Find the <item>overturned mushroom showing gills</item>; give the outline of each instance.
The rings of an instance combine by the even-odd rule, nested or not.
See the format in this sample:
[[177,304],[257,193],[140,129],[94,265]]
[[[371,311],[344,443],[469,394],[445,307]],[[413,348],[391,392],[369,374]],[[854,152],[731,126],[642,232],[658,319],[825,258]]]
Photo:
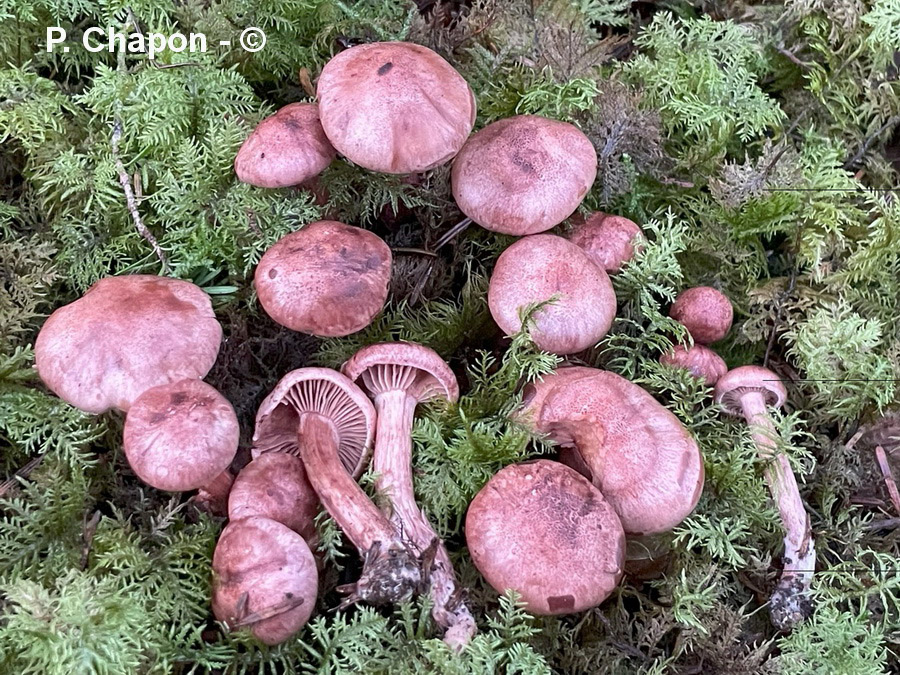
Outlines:
[[41,328],[35,344],[35,360],[38,373],[47,387],[69,404],[86,412],[101,413],[114,409],[126,411],[143,392],[155,386],[191,378],[204,378],[216,360],[223,332],[214,314],[209,296],[201,289],[190,282],[150,275],[106,277],[96,283],[79,299],[54,311]]
[[263,516],[284,524],[301,535],[308,542],[313,541],[316,531],[314,520],[319,510],[319,500],[308,480],[302,461],[297,456],[281,452],[268,452],[258,456],[243,468],[235,479],[228,498],[228,517],[233,520],[251,516]]
[[239,149],[234,164],[236,175],[240,181],[259,187],[278,188],[300,185],[321,173],[333,160],[336,153],[327,138],[320,122],[317,105],[309,103],[292,103],[280,109],[273,115],[261,121]]
[[547,459],[507,466],[492,477],[472,501],[466,517],[465,530],[467,544],[474,564],[493,588],[501,593],[511,588],[520,595],[527,611],[541,615],[569,614],[583,611],[600,605],[616,587],[623,574],[625,538],[619,519],[600,491],[572,469]]
[[268,645],[278,644],[290,638],[307,623],[315,607],[318,589],[317,567],[313,555],[303,538],[286,526],[267,518],[255,516],[230,522],[222,532],[213,555],[213,577],[212,606],[215,616],[231,630],[249,628],[256,638]]
[[320,114],[325,133],[337,150],[355,164],[381,173],[402,174],[425,171],[443,164],[456,155],[471,131],[475,120],[476,106],[474,95],[463,77],[438,54],[423,46],[404,42],[381,42],[355,46],[335,56],[324,66],[317,85]]
[[670,317],[683,324],[696,342],[702,344],[710,344],[724,338],[730,329],[733,321],[733,309],[727,297],[719,291],[711,287],[693,287],[680,293],[670,308]]
[[661,364],[684,369],[689,371],[693,377],[703,380],[707,385],[712,386],[727,372],[727,366],[725,362],[715,351],[701,344],[696,344],[688,348],[678,344],[671,350],[661,355],[659,360]]
[[176,492],[206,488],[206,498],[217,512],[223,512],[231,484],[227,471],[237,451],[240,431],[237,417],[231,404],[214,388],[201,380],[189,379],[151,388],[138,397],[127,413],[123,433],[123,447],[128,463],[142,481],[157,489]]
[[255,272],[254,283],[262,307],[274,321],[293,330],[322,337],[333,337],[349,335],[367,326],[381,310],[387,298],[393,256],[387,244],[373,233],[335,221],[318,221],[283,237],[264,254]]
[[632,221],[624,217],[596,211],[578,223],[569,234],[569,240],[584,250],[595,263],[610,274],[618,272],[624,264],[634,257],[636,246],[643,237],[640,227]]
[[440,356],[429,348],[416,344],[399,342],[373,345],[363,348],[344,364],[342,372],[365,389],[374,400],[377,413],[377,432],[372,464],[377,477],[376,489],[390,500],[392,522],[421,554],[433,550],[434,562],[428,580],[434,605],[432,613],[438,625],[445,630],[445,642],[459,650],[469,642],[476,629],[475,621],[462,599],[447,550],[421,510],[416,504],[412,476],[412,430],[416,405],[434,399],[457,400],[460,393],[454,374]]
[[531,316],[531,336],[538,348],[562,355],[575,353],[596,345],[608,332],[615,317],[616,298],[607,273],[592,262],[582,250],[562,237],[546,234],[523,237],[505,250],[498,259],[490,280],[488,299],[490,311],[498,326],[508,334],[514,334],[522,330],[522,313],[539,303],[549,303],[537,309]]
[[780,408],[786,400],[786,389],[775,373],[759,366],[743,366],[731,370],[716,383],[715,398],[727,414],[743,417],[749,426],[760,459],[765,462],[764,476],[780,514],[784,531],[784,566],[782,575],[770,599],[770,615],[774,626],[782,630],[787,629],[809,617],[812,611],[809,590],[815,568],[816,557],[809,517],[805,509],[794,474],[787,456],[778,450],[778,435],[768,412],[769,407]]
[[576,127],[570,124],[537,116],[522,115],[499,120],[478,131],[466,143],[454,161],[451,174],[453,196],[461,211],[479,225],[492,231],[519,236],[543,232],[562,222],[574,212],[592,186],[597,173],[597,156],[591,141]]
[[289,372],[262,403],[257,415],[253,454],[257,456],[267,452],[285,452],[299,456],[303,461],[307,476],[321,503],[364,558],[362,574],[356,584],[345,589],[349,594],[345,605],[357,601],[382,604],[406,600],[419,590],[423,581],[421,560],[402,539],[399,532],[367,496],[353,478],[364,469],[372,443],[376,418],[374,406],[361,389],[339,372],[323,368],[304,368]]
[[534,428],[559,444],[577,449],[592,474],[592,480],[618,514],[626,533],[637,535],[667,531],[681,522],[695,507],[702,492],[704,473],[702,457],[696,442],[676,417],[639,386],[611,372],[580,367],[559,370],[562,376],[544,378],[551,381],[532,395],[517,418],[530,421]]

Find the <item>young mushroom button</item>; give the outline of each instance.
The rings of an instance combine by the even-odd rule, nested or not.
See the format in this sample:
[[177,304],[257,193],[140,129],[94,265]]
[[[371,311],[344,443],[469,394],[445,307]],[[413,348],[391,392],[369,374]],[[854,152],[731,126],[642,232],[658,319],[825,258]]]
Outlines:
[[474,222],[488,230],[518,236],[533,234],[548,230],[568,218],[583,200],[596,178],[597,156],[591,141],[576,127],[570,124],[537,116],[522,115],[499,120],[478,131],[466,143],[454,161],[451,174],[453,196],[461,211]]
[[319,119],[318,106],[308,103],[293,103],[282,108],[273,115],[263,120],[248,137],[238,151],[234,164],[236,175],[240,181],[259,187],[278,188],[299,185],[318,175],[331,163],[336,153],[325,135]]
[[308,543],[317,536],[314,520],[319,510],[319,500],[308,480],[302,461],[295,455],[282,452],[268,452],[259,455],[243,468],[235,479],[228,498],[228,518],[234,520],[251,516],[263,516],[284,524],[301,535]]
[[498,259],[490,280],[488,298],[490,311],[498,326],[509,335],[522,330],[522,313],[532,306],[547,302],[530,317],[533,322],[531,336],[538,348],[562,355],[576,353],[596,345],[607,333],[615,317],[616,298],[608,275],[592,262],[582,250],[567,240],[554,235],[542,234],[522,238],[505,250]]
[[457,400],[460,395],[455,375],[437,353],[422,345],[400,342],[373,345],[363,348],[342,366],[342,372],[365,389],[374,400],[377,413],[376,441],[373,457],[373,467],[378,477],[375,488],[390,500],[392,521],[420,552],[434,551],[434,565],[429,578],[435,621],[446,631],[445,641],[458,649],[464,646],[475,632],[475,622],[466,605],[458,600],[458,588],[450,558],[444,545],[416,503],[412,477],[412,431],[417,404],[434,399]]
[[254,282],[261,305],[274,321],[293,330],[322,337],[333,337],[349,335],[367,326],[382,309],[388,294],[392,260],[391,250],[378,236],[365,230],[334,221],[318,221],[283,237],[264,254],[255,272]]
[[189,378],[203,379],[216,361],[223,332],[214,314],[209,296],[201,289],[190,282],[150,275],[105,277],[96,283],[79,299],[54,311],[41,328],[35,344],[36,369],[43,382],[64,401],[86,412],[101,413],[114,409],[126,411],[143,392],[152,387]]
[[730,302],[726,296],[714,288],[708,287],[695,287],[684,291],[678,295],[670,310],[670,317],[684,325],[695,341],[701,344],[710,344],[724,338],[730,329],[733,321],[733,310]]
[[743,417],[751,428],[751,435],[760,459],[765,462],[764,476],[780,514],[784,531],[784,566],[781,578],[770,600],[770,614],[773,624],[780,629],[787,629],[808,617],[812,610],[809,590],[815,568],[816,556],[809,518],[800,495],[798,486],[787,456],[778,449],[776,429],[768,413],[768,407],[780,408],[786,400],[786,389],[775,374],[768,369],[756,366],[744,366],[731,370],[716,383],[715,398],[727,414]]
[[620,271],[623,265],[634,257],[635,249],[643,238],[642,231],[637,224],[626,218],[601,212],[594,212],[586,219],[580,220],[569,234],[569,240],[584,250],[595,263],[610,274]]
[[234,459],[239,443],[239,425],[233,406],[215,389],[201,380],[189,379],[148,389],[136,400],[127,413],[123,434],[124,452],[131,468],[142,481],[157,489],[176,492],[205,488],[210,494],[208,498],[223,510],[231,478],[219,480]]
[[230,522],[222,532],[213,555],[212,609],[217,619],[224,622],[230,631],[248,627],[255,637],[266,644],[273,645],[286,641],[306,624],[315,607],[318,589],[318,573],[314,557],[304,539],[286,526],[264,517],[255,516]]
[[379,605],[409,599],[422,584],[421,561],[404,543],[396,529],[367,496],[353,478],[365,465],[373,438],[376,416],[375,408],[361,389],[340,373],[326,368],[304,368],[288,372],[263,402],[257,414],[253,456],[268,452],[286,452],[297,455],[302,459],[309,480],[323,506],[359,551],[364,562],[361,578],[349,590],[348,603],[360,600]]
[[593,375],[567,378],[561,386],[555,386],[543,397],[533,400],[529,405],[536,429],[560,445],[576,448],[591,471],[593,483],[601,490],[620,518],[625,532],[632,534],[649,534],[670,530],[689,515],[698,502],[704,482],[703,460],[696,442],[676,417],[639,386],[611,372],[596,370]]
[[693,377],[703,380],[706,385],[713,386],[727,371],[727,366],[725,362],[715,351],[701,344],[695,344],[689,348],[679,345],[661,355],[659,360],[661,364],[684,369],[690,372]]
[[335,56],[324,66],[317,85],[321,121],[327,136],[338,151],[355,164],[381,173],[404,174],[426,171],[445,163],[457,154],[474,126],[476,107],[474,95],[463,77],[439,55],[426,47],[406,42],[381,42],[355,46]]
[[619,519],[600,491],[570,468],[546,459],[506,466],[489,480],[469,506],[465,526],[466,542],[474,564],[492,587],[500,593],[510,589],[520,594],[526,610],[534,614],[549,615],[576,613],[598,606],[609,596],[621,579],[624,565],[625,537]]

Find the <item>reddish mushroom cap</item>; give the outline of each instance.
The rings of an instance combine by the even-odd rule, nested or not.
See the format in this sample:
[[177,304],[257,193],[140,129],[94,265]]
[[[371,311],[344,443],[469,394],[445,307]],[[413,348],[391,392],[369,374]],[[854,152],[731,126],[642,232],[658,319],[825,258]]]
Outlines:
[[546,302],[557,296],[555,302],[542,307],[533,314],[531,335],[538,348],[561,355],[575,353],[594,346],[606,335],[615,317],[616,298],[608,275],[593,263],[581,249],[563,238],[554,235],[542,234],[522,238],[504,251],[498,259],[490,280],[488,299],[490,311],[497,324],[509,335],[522,330],[520,312],[535,304]]
[[626,218],[601,212],[595,212],[582,222],[576,225],[569,235],[570,241],[584,250],[595,263],[609,273],[618,272],[624,264],[632,259],[635,253],[635,246],[643,236],[640,227],[632,221]]
[[263,188],[278,188],[298,185],[321,173],[331,162],[336,154],[325,134],[319,119],[318,105],[309,103],[291,103],[262,121],[247,138],[239,150],[234,163],[235,171],[240,181]]
[[689,348],[677,344],[672,350],[661,355],[659,360],[661,364],[674,366],[688,370],[694,377],[702,380],[708,385],[713,386],[728,370],[726,363],[715,351],[701,344],[696,344]]
[[596,370],[592,376],[574,378],[551,390],[535,417],[537,429],[561,445],[576,447],[591,471],[594,482],[619,515],[625,531],[631,534],[647,534],[669,530],[689,515],[698,502],[704,482],[704,466],[697,443],[676,417],[639,386],[611,372]]
[[371,345],[361,349],[342,366],[342,372],[356,383],[361,379],[366,390],[373,395],[388,391],[402,389],[421,403],[433,398],[442,397],[452,402],[459,398],[459,388],[455,375],[443,359],[430,348],[414,343],[395,342]]
[[228,468],[236,454],[240,432],[237,417],[231,404],[214,388],[201,380],[190,379],[149,388],[136,400],[127,413],[123,434],[123,446],[128,463],[141,480],[157,489],[176,492],[192,490],[204,487]]
[[501,593],[511,589],[519,593],[527,611],[542,615],[568,614],[582,611],[599,605],[608,597],[621,579],[624,561],[625,539],[619,519],[602,494],[584,478],[566,466],[545,459],[505,467],[492,477],[471,503],[466,518],[465,531],[467,544],[474,564],[492,587]]
[[287,373],[262,403],[257,413],[252,452],[254,458],[268,452],[284,452],[299,457],[298,440],[299,416],[306,412],[316,413],[331,420],[339,441],[339,455],[344,466],[351,475],[358,476],[362,471],[368,458],[374,435],[376,413],[372,403],[361,389],[339,372],[324,368],[302,368]]
[[543,232],[562,222],[574,212],[592,186],[597,174],[597,155],[591,142],[576,126],[542,117],[522,115],[499,120],[476,132],[466,143],[454,161],[451,174],[453,195],[461,211],[479,225],[491,231],[520,236]]
[[254,282],[261,305],[273,320],[295,331],[326,337],[344,336],[358,331],[367,326],[382,309],[388,294],[392,260],[391,251],[384,241],[371,232],[335,221],[318,221],[283,237],[264,254],[256,270]]
[[315,560],[305,540],[287,526],[264,517],[250,517],[230,522],[222,532],[213,555],[213,576],[212,609],[217,619],[226,623],[230,628],[249,627],[256,638],[269,645],[275,645],[288,639],[306,624],[315,607],[318,589],[318,578]]
[[589,367],[572,365],[564,362],[554,370],[525,385],[522,391],[522,404],[519,410],[515,411],[512,416],[513,420],[528,427],[533,431],[537,432],[537,421],[535,416],[539,414],[546,398],[552,391],[556,387],[596,373],[597,369]]
[[733,309],[727,297],[717,290],[711,287],[695,287],[684,291],[680,293],[670,308],[670,317],[683,324],[696,342],[703,344],[710,344],[724,338],[727,334],[731,327],[733,318]]
[[717,381],[714,391],[714,398],[728,414],[739,416],[743,415],[740,399],[746,392],[758,392],[763,393],[767,407],[780,408],[786,400],[787,396],[786,388],[776,374],[768,369],[758,366],[749,365],[739,367],[729,371]]
[[316,535],[314,520],[319,510],[319,499],[308,480],[302,460],[295,456],[286,453],[270,452],[258,456],[243,468],[235,479],[228,500],[228,516],[232,521],[251,516],[262,516],[286,525],[309,541]]
[[355,46],[335,56],[323,68],[317,87],[322,125],[330,141],[339,152],[359,166],[384,173],[399,174],[425,171],[447,162],[459,151],[474,126],[476,104],[472,91],[460,74],[438,54],[420,45],[403,42],[382,42]]
[[111,409],[127,410],[135,399],[151,387],[188,378],[204,378],[215,363],[223,332],[214,314],[209,296],[201,289],[189,282],[149,274],[102,278],[79,299],[54,311],[42,327],[35,344],[35,360],[38,373],[46,386],[68,403],[86,412],[101,413]]

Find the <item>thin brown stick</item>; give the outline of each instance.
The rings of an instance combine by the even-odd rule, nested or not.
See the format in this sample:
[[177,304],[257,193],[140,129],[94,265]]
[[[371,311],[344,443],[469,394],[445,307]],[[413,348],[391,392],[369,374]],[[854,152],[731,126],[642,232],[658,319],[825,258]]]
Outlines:
[[888,492],[896,512],[900,513],[900,492],[894,479],[888,460],[887,456],[884,450],[881,446],[876,446],[875,451],[877,461],[880,469],[883,475]]
[[1,483],[0,484],[0,496],[4,495],[18,483],[17,478],[23,478],[28,476],[41,462],[43,458],[42,454],[30,460],[27,464],[26,464],[15,472],[12,477]]
[[144,224],[138,210],[136,198],[128,175],[119,153],[119,145],[122,134],[122,122],[116,117],[113,126],[113,132],[111,140],[111,148],[116,170],[118,174],[120,183],[125,195],[127,208],[131,216],[138,233],[150,244],[165,270],[167,266],[167,261],[164,253],[155,237]]

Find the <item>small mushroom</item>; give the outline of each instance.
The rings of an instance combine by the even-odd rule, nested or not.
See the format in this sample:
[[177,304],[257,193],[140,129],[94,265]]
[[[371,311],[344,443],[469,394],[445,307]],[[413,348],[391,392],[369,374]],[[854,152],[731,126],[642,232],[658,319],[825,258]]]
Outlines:
[[466,542],[474,564],[491,586],[501,593],[511,588],[520,595],[527,611],[541,615],[571,614],[598,606],[610,595],[623,575],[625,538],[619,519],[602,493],[587,480],[566,466],[545,459],[507,466],[490,479],[470,504],[465,523]]
[[249,628],[254,636],[265,644],[274,645],[284,642],[300,630],[308,621],[315,607],[318,590],[318,574],[315,560],[305,540],[295,532],[284,525],[268,518],[254,516],[230,522],[222,532],[213,555],[212,609],[217,619],[225,623],[229,630]]
[[126,411],[143,392],[155,386],[191,378],[204,378],[216,361],[223,332],[214,314],[209,296],[201,289],[190,282],[150,275],[106,277],[96,283],[79,299],[54,311],[41,328],[35,344],[35,360],[37,372],[47,387],[70,405],[89,413],[102,413],[112,409]]
[[338,54],[325,65],[318,80],[317,90],[321,119],[326,135],[337,150],[349,160],[362,167],[383,173],[402,174],[426,171],[445,163],[457,154],[474,126],[476,103],[470,87],[458,72],[437,53],[420,45],[403,42],[379,42],[355,46]]
[[293,330],[322,337],[333,337],[349,335],[367,326],[382,309],[388,294],[392,260],[391,251],[384,241],[371,232],[335,221],[317,221],[283,237],[264,254],[255,272],[254,282],[261,305],[274,321]]
[[715,351],[701,344],[696,344],[687,348],[681,345],[677,345],[670,350],[661,355],[659,360],[661,364],[685,369],[689,371],[693,377],[703,380],[709,386],[714,385],[728,370],[726,363]]
[[319,509],[319,500],[308,480],[302,461],[296,456],[287,453],[270,452],[259,455],[243,468],[235,479],[228,498],[228,516],[232,521],[251,516],[262,516],[284,524],[301,535],[308,542],[313,541],[316,535],[315,518]]
[[558,375],[532,395],[517,418],[530,421],[534,429],[560,445],[576,448],[590,471],[594,485],[598,487],[619,516],[626,533],[635,535],[662,532],[673,528],[689,515],[698,502],[705,481],[702,457],[696,442],[675,416],[639,386],[611,372],[580,367],[560,370]]
[[475,621],[465,604],[461,601],[453,567],[445,546],[416,503],[412,475],[412,431],[417,404],[436,399],[456,401],[460,393],[454,374],[436,352],[419,344],[395,342],[368,346],[359,351],[343,365],[342,372],[352,380],[359,383],[374,400],[377,416],[376,440],[372,463],[377,476],[376,489],[390,500],[390,519],[419,552],[434,551],[434,564],[429,579],[435,622],[445,630],[445,641],[457,650],[461,650],[476,632]]
[[715,385],[715,399],[727,414],[743,417],[749,426],[759,459],[765,463],[764,476],[780,514],[784,531],[784,566],[782,575],[770,599],[770,614],[773,624],[781,630],[786,630],[810,616],[812,607],[809,591],[816,563],[815,548],[808,515],[805,509],[794,474],[787,456],[778,449],[778,434],[768,412],[768,407],[779,408],[786,402],[787,390],[774,372],[758,366],[742,366],[729,371]]
[[361,472],[368,458],[375,429],[376,411],[363,391],[341,373],[326,368],[301,368],[285,375],[261,405],[257,414],[253,453],[254,457],[267,452],[284,452],[301,457],[308,478],[321,503],[358,550],[363,558],[363,571],[356,584],[342,588],[350,594],[345,604],[361,600],[375,604],[383,604],[410,599],[423,582],[422,561],[406,544],[395,527],[367,496],[353,478]]
[[540,349],[562,355],[575,353],[596,345],[608,332],[615,317],[616,297],[607,273],[593,263],[581,249],[565,239],[554,235],[540,234],[522,238],[505,250],[498,259],[490,280],[488,299],[491,314],[501,329],[510,335],[522,330],[522,312],[539,303],[553,302],[538,309],[532,316],[531,338]]
[[584,250],[595,263],[610,274],[620,271],[623,265],[634,257],[636,247],[643,238],[642,230],[635,222],[621,216],[607,214],[603,212],[595,212],[585,219],[578,218],[578,222],[569,234],[569,240]]
[[683,324],[696,342],[702,344],[710,344],[724,338],[730,329],[733,321],[733,309],[727,297],[719,291],[711,287],[693,287],[680,293],[670,308],[670,317]]
[[228,468],[235,456],[239,441],[239,425],[233,407],[215,388],[198,379],[186,379],[181,381],[150,388],[135,400],[127,413],[123,433],[123,449],[128,462],[139,479],[157,489],[179,493],[204,487],[215,511],[223,510],[232,481],[219,478]]
[[474,222],[490,231],[519,236],[543,232],[562,222],[572,214],[590,190],[597,174],[597,154],[591,142],[576,126],[537,116],[523,115],[504,119],[490,124],[471,136],[453,162],[451,175],[453,195],[460,210]]
[[280,188],[302,184],[318,175],[330,164],[336,154],[325,134],[319,119],[318,105],[309,103],[291,103],[259,123],[238,151],[234,164],[236,175],[240,181],[264,188]]

